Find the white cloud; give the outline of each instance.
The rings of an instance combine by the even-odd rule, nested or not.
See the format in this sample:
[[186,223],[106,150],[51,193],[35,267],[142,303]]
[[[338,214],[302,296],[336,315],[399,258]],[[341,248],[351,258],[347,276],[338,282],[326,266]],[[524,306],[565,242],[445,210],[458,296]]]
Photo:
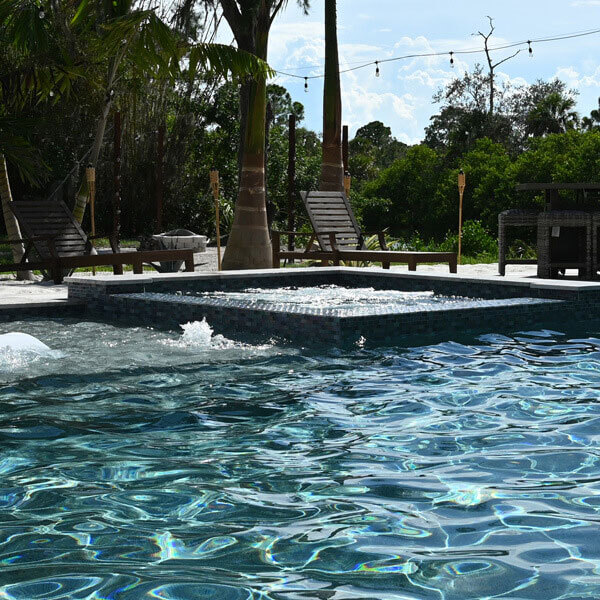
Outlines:
[[573,0],[570,5],[573,7],[583,7],[596,6],[600,6],[600,0]]
[[568,87],[577,89],[584,87],[600,87],[600,67],[596,67],[594,71],[585,75],[580,74],[574,67],[570,66],[558,67],[553,78],[559,79],[565,82]]

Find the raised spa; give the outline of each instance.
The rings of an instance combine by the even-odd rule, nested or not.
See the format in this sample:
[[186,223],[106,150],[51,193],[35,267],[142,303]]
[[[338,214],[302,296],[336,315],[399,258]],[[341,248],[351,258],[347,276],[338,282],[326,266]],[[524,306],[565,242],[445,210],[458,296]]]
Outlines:
[[69,280],[69,296],[86,302],[90,311],[115,319],[174,330],[182,323],[207,319],[218,333],[245,341],[265,341],[273,337],[286,340],[292,344],[340,346],[366,340],[370,344],[406,343],[411,336],[427,334],[442,339],[458,331],[465,333],[492,331],[547,325],[561,318],[573,308],[572,299],[534,289],[526,283],[476,281],[445,277],[410,276],[367,269],[337,269],[317,268],[274,271],[149,277],[139,279]]

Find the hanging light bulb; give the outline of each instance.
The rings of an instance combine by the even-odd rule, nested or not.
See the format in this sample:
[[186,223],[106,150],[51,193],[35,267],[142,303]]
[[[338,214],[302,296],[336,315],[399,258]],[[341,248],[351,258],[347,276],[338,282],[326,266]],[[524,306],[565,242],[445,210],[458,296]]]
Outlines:
[[304,89],[305,93],[308,93],[308,78],[306,77],[303,79],[305,80],[304,85]]
[[449,54],[450,54],[450,65],[453,69],[454,65],[454,60],[453,56],[454,52],[451,51]]
[[528,49],[529,55],[532,59],[533,55],[533,52],[530,39],[526,42],[528,43]]
[[379,61],[375,61],[376,68],[375,75],[376,77],[380,77]]

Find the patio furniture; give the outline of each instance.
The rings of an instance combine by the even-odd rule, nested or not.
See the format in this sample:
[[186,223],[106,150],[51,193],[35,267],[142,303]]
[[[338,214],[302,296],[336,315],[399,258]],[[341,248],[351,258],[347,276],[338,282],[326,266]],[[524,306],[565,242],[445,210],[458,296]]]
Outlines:
[[600,212],[593,212],[592,215],[592,277],[597,279],[600,269],[600,240],[599,236],[600,224]]
[[[415,271],[418,263],[448,262],[450,272],[457,273],[457,254],[452,252],[432,252],[388,251],[382,231],[376,233],[381,250],[369,250],[365,248],[364,235],[372,235],[361,231],[344,192],[310,191],[312,192],[300,192],[314,231],[305,250],[281,250],[280,233],[296,236],[299,232],[273,232],[273,267],[278,268],[282,259],[291,259],[320,260],[324,264],[332,263],[339,266],[340,261],[381,262],[383,267],[389,269],[391,262],[407,263],[409,270]],[[321,250],[311,250],[317,240]]]
[[578,269],[580,278],[590,278],[592,274],[592,214],[581,211],[544,211],[538,215],[538,231],[537,235],[538,257],[538,278],[548,278],[557,276],[559,271],[569,268]]
[[537,259],[506,259],[507,245],[507,229],[510,227],[537,227],[539,210],[511,209],[498,214],[498,261],[499,275],[505,276],[506,264],[537,264]]
[[[163,250],[119,253],[111,239],[112,254],[96,254],[91,241],[94,237],[88,237],[63,201],[20,201],[10,203],[9,207],[19,222],[24,239],[8,241],[25,244],[25,252],[20,262],[0,266],[0,271],[48,270],[56,283],[62,282],[64,271],[80,267],[103,266],[112,266],[114,274],[123,274],[123,265],[132,264],[135,275],[143,272],[143,264],[150,264],[154,261],[184,260],[186,271],[194,271],[193,250]],[[33,261],[29,259],[32,250],[37,254],[38,259]]]
[[543,191],[545,196],[546,204],[545,211],[557,210],[572,209],[571,205],[567,206],[560,198],[559,193],[560,190],[571,190],[576,192],[577,197],[576,204],[581,203],[581,198],[586,199],[590,192],[600,192],[600,183],[571,182],[561,183],[533,182],[535,183],[525,183],[516,185],[516,191]]

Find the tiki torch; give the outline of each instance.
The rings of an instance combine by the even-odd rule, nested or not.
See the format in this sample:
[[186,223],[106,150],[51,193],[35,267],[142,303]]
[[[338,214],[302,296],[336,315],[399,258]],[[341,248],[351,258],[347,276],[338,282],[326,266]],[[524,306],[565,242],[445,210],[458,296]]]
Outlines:
[[[88,200],[90,204],[91,232],[92,239],[96,238],[95,237],[95,173],[95,168],[90,164],[86,169],[86,179],[88,187]],[[92,268],[93,275],[95,276],[96,272],[95,265]]]
[[458,175],[459,204],[459,222],[458,245],[458,264],[461,264],[462,234],[462,222],[463,200],[464,191],[466,186],[466,179],[464,171],[461,169]]
[[345,171],[344,175],[343,184],[346,196],[348,197],[350,193],[351,185],[351,176],[349,172],[350,171]]
[[211,169],[210,174],[210,182],[215,202],[216,224],[217,251],[218,265],[218,270],[221,271],[221,257],[220,234],[220,225],[219,202],[219,173],[217,169]]

